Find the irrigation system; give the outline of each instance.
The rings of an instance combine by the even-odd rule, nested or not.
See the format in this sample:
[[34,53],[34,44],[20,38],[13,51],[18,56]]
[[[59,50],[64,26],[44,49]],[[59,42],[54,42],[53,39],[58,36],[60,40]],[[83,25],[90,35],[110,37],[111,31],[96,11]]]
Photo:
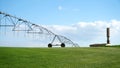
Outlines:
[[[51,43],[47,43],[48,45],[48,47],[57,46],[65,47],[67,43],[69,46],[69,44],[73,46],[71,47],[79,47],[79,45],[75,43],[66,37],[64,36],[58,35],[54,33],[46,28],[40,25],[38,25],[36,24],[21,18],[19,18],[15,16],[5,13],[0,11],[0,28],[5,27],[3,28],[11,27],[11,31],[16,32],[20,31],[19,32],[21,31],[26,33],[27,34],[43,35],[47,36],[45,35],[50,36],[52,36],[51,40],[49,42]],[[58,44],[55,40],[57,39],[59,42]]]

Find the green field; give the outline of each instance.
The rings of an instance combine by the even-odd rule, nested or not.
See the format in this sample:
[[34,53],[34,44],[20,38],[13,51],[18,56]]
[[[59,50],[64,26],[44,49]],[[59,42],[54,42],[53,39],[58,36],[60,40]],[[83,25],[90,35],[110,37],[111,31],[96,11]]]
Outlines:
[[120,68],[120,47],[101,47],[85,48],[21,48],[5,47],[0,47],[0,68]]

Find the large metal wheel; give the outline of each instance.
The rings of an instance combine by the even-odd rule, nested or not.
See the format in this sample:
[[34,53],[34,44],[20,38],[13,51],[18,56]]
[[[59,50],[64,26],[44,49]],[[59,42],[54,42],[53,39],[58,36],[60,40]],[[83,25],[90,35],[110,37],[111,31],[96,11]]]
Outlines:
[[52,44],[50,43],[49,42],[48,47],[52,47]]
[[63,43],[61,43],[61,47],[65,47],[65,44]]

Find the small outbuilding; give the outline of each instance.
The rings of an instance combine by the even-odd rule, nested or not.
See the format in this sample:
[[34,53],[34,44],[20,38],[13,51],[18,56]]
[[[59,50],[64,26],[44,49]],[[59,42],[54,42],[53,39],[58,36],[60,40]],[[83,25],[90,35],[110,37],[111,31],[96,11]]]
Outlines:
[[100,43],[102,44],[90,44],[90,47],[104,47],[108,44],[104,43]]

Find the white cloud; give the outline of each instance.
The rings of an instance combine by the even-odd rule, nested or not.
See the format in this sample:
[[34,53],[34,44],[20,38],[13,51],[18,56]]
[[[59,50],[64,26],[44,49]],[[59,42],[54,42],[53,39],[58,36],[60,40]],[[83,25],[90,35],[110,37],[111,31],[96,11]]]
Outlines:
[[47,28],[51,30],[51,31],[57,33],[55,34],[59,34],[65,36],[78,43],[81,45],[84,45],[89,46],[89,44],[96,43],[106,43],[106,28],[109,27],[111,31],[110,34],[111,32],[111,38],[110,36],[111,40],[111,43],[114,44],[120,44],[119,42],[120,38],[119,40],[118,38],[120,34],[120,21],[114,20],[112,20],[108,22],[106,21],[102,21],[86,22],[78,22],[78,23],[66,26],[60,25],[52,25],[46,26]]
[[[79,22],[74,24],[68,25],[43,25],[41,26],[45,27],[54,33],[60,35],[64,36],[68,38],[74,42],[78,43],[81,46],[89,46],[89,44],[98,43],[106,43],[106,28],[109,27],[110,27],[110,36],[111,34],[110,40],[111,38],[111,44],[120,44],[119,40],[120,40],[119,36],[120,34],[120,21],[116,20],[112,20],[110,21],[102,21],[86,22]],[[32,46],[30,47],[35,46],[47,47],[47,44],[54,38],[48,37],[50,38],[43,36],[45,35],[40,34],[42,35],[31,34],[27,34],[23,32],[13,33],[12,30],[10,35],[10,33],[7,33],[11,31],[7,31],[9,30],[7,29],[6,28],[7,32],[6,36],[3,31],[3,33],[1,33],[2,37],[0,40],[0,44],[3,45],[8,45],[9,43],[9,46]],[[41,45],[41,43],[46,44],[45,46]],[[13,40],[8,40],[11,39]],[[6,42],[8,43],[5,43]]]
[[63,32],[67,31],[71,31],[72,29],[72,31],[76,30],[76,28],[71,26],[58,25],[46,25],[48,26],[43,26],[45,27],[52,30],[54,32],[53,30],[58,31],[65,31]]
[[62,10],[64,8],[62,6],[58,6],[58,10]]

